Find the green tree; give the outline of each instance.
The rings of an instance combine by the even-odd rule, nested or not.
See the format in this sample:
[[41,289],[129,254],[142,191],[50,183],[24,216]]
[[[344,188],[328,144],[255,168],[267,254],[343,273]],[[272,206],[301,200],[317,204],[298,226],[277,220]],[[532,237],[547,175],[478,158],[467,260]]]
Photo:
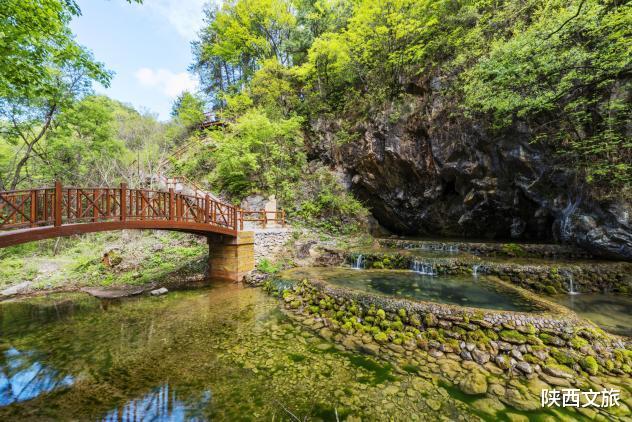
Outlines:
[[218,189],[226,192],[236,198],[242,198],[253,193],[273,193],[282,199],[290,197],[293,191],[293,185],[300,179],[306,158],[304,152],[300,118],[295,118],[270,120],[260,109],[252,109],[237,119],[228,132],[219,132],[217,142],[217,148],[214,152],[215,167],[211,175],[211,180]]
[[0,114],[3,142],[10,145],[3,148],[3,152],[11,151],[13,156],[4,160],[0,166],[3,171],[0,175],[0,189],[14,189],[22,182],[28,179],[27,167],[31,158],[39,154],[38,145],[52,126],[56,115],[90,90],[93,80],[105,86],[109,84],[111,75],[100,62],[96,62],[89,51],[76,43],[68,25],[72,17],[81,14],[78,6],[74,0],[41,0],[37,1],[3,0],[0,5]]

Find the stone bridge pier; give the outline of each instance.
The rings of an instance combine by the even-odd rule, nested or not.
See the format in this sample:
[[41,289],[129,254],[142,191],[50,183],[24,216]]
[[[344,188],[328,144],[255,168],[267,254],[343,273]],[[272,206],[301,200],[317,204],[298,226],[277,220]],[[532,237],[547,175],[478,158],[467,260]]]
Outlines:
[[246,274],[255,268],[255,257],[254,246],[255,240],[253,231],[239,231],[236,236],[223,235],[219,234],[212,234],[208,236],[209,251],[208,262],[208,276],[213,279],[217,279],[233,281],[241,281]]

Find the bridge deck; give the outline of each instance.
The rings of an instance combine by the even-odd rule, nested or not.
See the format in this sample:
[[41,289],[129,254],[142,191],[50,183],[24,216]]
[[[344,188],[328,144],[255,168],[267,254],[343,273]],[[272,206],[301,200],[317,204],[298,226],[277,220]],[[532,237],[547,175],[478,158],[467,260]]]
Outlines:
[[[172,189],[165,191],[142,189],[128,189],[124,184],[115,188],[104,187],[88,188],[64,187],[57,182],[54,188],[43,188],[28,190],[0,192],[0,248],[32,241],[91,232],[130,229],[150,229],[179,231],[205,235],[214,233],[235,237],[242,228],[244,221],[269,221],[268,213],[255,219],[247,217],[254,211],[245,211],[207,195],[203,197],[177,193]],[[274,213],[275,222],[279,217],[284,221],[284,212]]]

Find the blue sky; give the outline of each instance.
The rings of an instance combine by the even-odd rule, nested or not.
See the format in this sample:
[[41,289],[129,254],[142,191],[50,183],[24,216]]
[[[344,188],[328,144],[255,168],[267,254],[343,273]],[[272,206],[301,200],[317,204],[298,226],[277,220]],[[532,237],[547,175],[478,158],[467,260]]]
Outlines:
[[115,72],[111,87],[107,89],[97,86],[96,91],[132,105],[139,110],[148,110],[156,114],[163,120],[168,118],[172,102],[177,95],[185,90],[195,90],[198,84],[197,77],[187,72],[187,68],[193,61],[190,44],[203,24],[202,8],[209,0],[145,0],[142,5],[128,3],[124,0],[78,0],[83,14],[72,21],[71,27],[79,43],[90,49],[98,60]]

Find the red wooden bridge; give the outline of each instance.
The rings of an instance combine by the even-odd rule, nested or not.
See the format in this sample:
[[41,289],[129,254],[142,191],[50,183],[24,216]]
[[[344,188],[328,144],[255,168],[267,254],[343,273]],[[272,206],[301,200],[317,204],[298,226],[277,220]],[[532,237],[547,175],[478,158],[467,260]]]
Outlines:
[[208,236],[215,234],[237,237],[246,220],[265,224],[272,221],[285,225],[285,212],[246,211],[206,195],[188,195],[171,190],[165,191],[142,189],[128,189],[124,183],[115,188],[105,187],[86,188],[64,187],[58,181],[54,187],[0,192],[0,248],[32,241],[84,233],[129,229],[150,229],[180,231]]

